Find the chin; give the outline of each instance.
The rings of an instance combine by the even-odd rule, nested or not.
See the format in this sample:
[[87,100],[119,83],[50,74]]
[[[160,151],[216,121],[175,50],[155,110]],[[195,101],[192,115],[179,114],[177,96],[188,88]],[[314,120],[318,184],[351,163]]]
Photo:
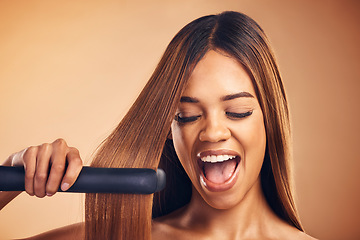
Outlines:
[[[260,177],[255,178],[253,183],[245,182],[240,181],[236,184],[230,189],[226,191],[218,192],[214,192],[210,191],[200,184],[200,191],[194,189],[194,191],[198,191],[201,197],[206,204],[215,209],[222,210],[226,210],[231,209],[245,202],[247,199],[252,201],[258,198],[260,193],[262,192],[261,188],[261,184]],[[240,177],[239,181],[242,178]]]
[[237,191],[231,191],[232,189],[229,190],[224,192],[210,192],[205,189],[201,189],[199,193],[198,189],[193,191],[198,191],[198,193],[205,203],[211,207],[215,209],[222,210],[226,210],[231,209],[235,207],[243,201],[245,197],[245,191],[241,190],[239,187]]
[[215,209],[222,210],[227,210],[232,209],[242,202],[243,198],[238,199],[240,198],[226,197],[218,197],[210,199],[205,199],[205,202],[211,207]]

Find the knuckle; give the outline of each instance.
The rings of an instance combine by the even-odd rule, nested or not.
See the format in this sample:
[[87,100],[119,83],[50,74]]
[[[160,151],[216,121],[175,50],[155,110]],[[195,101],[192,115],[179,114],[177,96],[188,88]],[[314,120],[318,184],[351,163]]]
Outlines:
[[56,139],[53,143],[55,145],[60,148],[62,148],[62,149],[67,147],[67,144],[65,140],[61,138]]
[[74,147],[70,148],[69,155],[72,157],[68,158],[70,159],[68,160],[72,162],[72,164],[79,166],[77,165],[82,165],[82,162],[79,151],[77,148],[72,148]]
[[65,165],[61,164],[58,164],[54,165],[50,168],[57,173],[61,173],[64,172],[65,168]]
[[70,147],[69,150],[69,152],[71,152],[77,155],[79,155],[79,150],[78,149],[74,147]]
[[51,144],[47,143],[44,143],[40,146],[39,151],[40,152],[43,154],[46,153],[44,154],[50,153],[52,152],[52,148]]
[[40,150],[43,152],[47,152],[51,151],[52,148],[50,144],[48,143],[42,143],[44,144],[40,145]]
[[47,179],[47,174],[45,173],[37,173],[35,176],[35,180],[39,182],[45,182]]
[[38,151],[38,147],[36,146],[31,146],[29,147],[24,151],[23,158],[26,159],[30,158],[36,155]]

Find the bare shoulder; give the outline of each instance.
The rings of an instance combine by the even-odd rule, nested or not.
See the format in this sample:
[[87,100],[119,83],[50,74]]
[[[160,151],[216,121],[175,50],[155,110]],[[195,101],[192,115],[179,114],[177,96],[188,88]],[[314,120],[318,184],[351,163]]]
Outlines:
[[173,239],[173,240],[178,239],[175,237],[174,239],[174,227],[158,219],[156,219],[152,221],[152,239],[154,240]]
[[152,220],[152,239],[155,240],[165,240],[170,239],[174,240],[181,239],[191,239],[189,238],[184,238],[184,232],[179,221],[182,210],[183,209],[179,209],[179,210],[173,212],[169,214]]
[[307,240],[316,240],[316,238],[314,238],[309,235],[303,231],[300,230],[294,226],[290,225],[289,223],[284,221],[279,218],[273,220],[272,224],[270,224],[268,230],[268,238],[271,239],[276,239]]
[[40,234],[26,239],[31,240],[58,240],[62,239],[73,240],[77,240],[84,239],[85,237],[85,223],[81,222],[83,223],[78,223],[59,228],[46,232]]
[[285,235],[288,239],[297,240],[317,240],[317,239],[313,237],[302,231],[301,231],[294,227],[291,227],[291,229],[286,229],[288,230],[281,233],[285,240]]
[[303,240],[317,240],[317,239],[309,235],[304,232],[300,232],[298,238],[296,239]]

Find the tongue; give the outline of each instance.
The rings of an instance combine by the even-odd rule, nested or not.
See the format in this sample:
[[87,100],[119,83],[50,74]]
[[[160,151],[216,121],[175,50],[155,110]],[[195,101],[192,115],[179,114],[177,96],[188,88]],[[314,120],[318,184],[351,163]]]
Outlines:
[[223,162],[211,163],[208,162],[204,163],[204,174],[206,178],[207,179],[212,182],[220,184],[226,182],[232,175],[235,170],[236,166],[236,161],[235,159],[231,159]]

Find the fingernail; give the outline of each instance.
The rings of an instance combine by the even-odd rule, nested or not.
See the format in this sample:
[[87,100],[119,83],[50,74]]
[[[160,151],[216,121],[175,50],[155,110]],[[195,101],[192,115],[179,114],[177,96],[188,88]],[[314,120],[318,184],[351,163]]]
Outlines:
[[46,195],[49,197],[53,196],[53,194],[47,193]]
[[68,190],[69,186],[69,184],[67,183],[63,183],[61,186],[61,190],[64,191]]

